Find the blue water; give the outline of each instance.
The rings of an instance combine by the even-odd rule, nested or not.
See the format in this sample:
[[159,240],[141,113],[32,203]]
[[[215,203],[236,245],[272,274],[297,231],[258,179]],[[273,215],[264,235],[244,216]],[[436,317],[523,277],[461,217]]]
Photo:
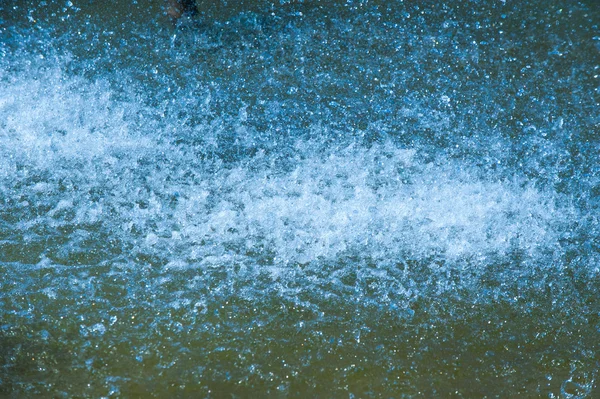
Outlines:
[[200,3],[200,17],[174,25],[161,13],[161,2],[65,2],[0,4],[0,392],[9,397],[510,397],[593,398],[598,394],[600,295],[600,9],[591,2],[385,2],[249,2],[236,6]]

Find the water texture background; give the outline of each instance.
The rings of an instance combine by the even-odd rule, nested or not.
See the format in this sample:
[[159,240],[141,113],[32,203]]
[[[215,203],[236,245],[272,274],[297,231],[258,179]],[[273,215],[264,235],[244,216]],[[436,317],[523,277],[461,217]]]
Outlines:
[[72,0],[63,2],[10,0],[0,3],[0,394],[7,397],[460,397],[597,398],[600,360],[600,10],[596,1],[291,1],[199,2],[200,17],[174,25],[163,15],[162,2]]

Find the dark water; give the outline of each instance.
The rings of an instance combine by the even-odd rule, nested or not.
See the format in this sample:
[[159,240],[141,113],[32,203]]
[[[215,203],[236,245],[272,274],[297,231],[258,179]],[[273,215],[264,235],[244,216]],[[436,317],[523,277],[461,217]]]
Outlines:
[[596,1],[453,1],[201,2],[201,17],[174,28],[163,14],[161,1],[2,1],[0,8],[0,397],[187,397],[600,398],[600,8]]

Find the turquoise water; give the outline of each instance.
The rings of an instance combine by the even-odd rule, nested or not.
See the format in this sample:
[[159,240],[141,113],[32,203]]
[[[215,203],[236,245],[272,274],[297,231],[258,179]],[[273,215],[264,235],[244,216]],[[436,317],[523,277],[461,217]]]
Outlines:
[[200,18],[173,25],[161,12],[162,3],[71,1],[65,3],[13,1],[0,4],[0,394],[7,397],[190,397],[597,398],[600,361],[600,8],[593,2],[543,1],[371,2],[367,1],[200,3]]

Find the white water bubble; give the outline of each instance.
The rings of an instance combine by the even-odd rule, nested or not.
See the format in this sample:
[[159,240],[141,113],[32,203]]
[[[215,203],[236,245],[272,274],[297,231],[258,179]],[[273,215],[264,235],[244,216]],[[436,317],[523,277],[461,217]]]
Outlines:
[[99,336],[104,335],[104,334],[106,331],[106,327],[101,323],[97,323],[90,327],[90,332],[92,332],[94,334]]
[[152,246],[157,244],[159,240],[157,235],[153,233],[150,233],[146,235],[145,242],[148,245]]

